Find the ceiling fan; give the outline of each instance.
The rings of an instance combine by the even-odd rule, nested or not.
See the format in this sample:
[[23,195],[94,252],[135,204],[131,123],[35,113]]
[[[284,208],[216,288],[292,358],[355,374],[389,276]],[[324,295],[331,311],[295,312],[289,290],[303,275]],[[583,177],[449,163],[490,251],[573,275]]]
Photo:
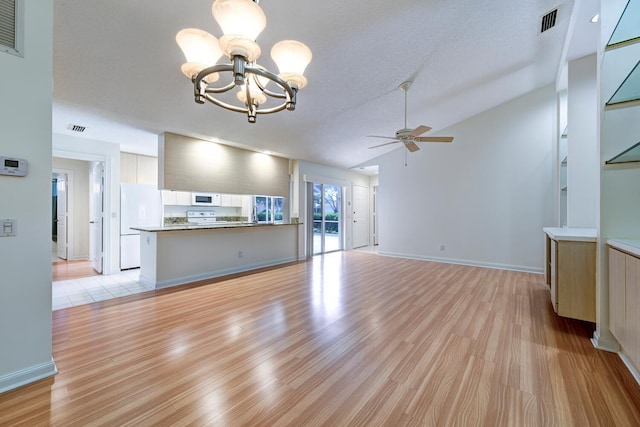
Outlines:
[[397,131],[395,137],[372,135],[368,135],[368,137],[391,139],[392,141],[370,147],[369,148],[371,149],[402,142],[409,152],[414,152],[420,150],[420,147],[415,142],[440,142],[449,143],[453,141],[454,137],[425,137],[419,136],[432,129],[430,126],[421,125],[414,129],[407,128],[407,92],[413,82],[407,81],[398,86],[405,94],[405,111],[404,128]]

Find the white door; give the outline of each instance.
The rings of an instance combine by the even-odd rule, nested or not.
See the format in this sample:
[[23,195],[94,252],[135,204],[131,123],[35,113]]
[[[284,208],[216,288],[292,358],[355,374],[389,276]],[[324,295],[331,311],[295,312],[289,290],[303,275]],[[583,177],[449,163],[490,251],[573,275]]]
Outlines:
[[369,205],[368,201],[369,195],[368,187],[353,185],[353,248],[356,248],[368,245],[369,223]]
[[94,268],[98,273],[102,273],[103,267],[103,232],[104,210],[104,164],[101,162],[93,162],[90,174],[90,240],[90,259]]
[[56,216],[57,238],[57,257],[66,260],[68,257],[67,251],[68,243],[67,233],[68,213],[67,190],[67,180],[66,175],[61,174],[57,176],[56,192],[57,190],[57,212]]

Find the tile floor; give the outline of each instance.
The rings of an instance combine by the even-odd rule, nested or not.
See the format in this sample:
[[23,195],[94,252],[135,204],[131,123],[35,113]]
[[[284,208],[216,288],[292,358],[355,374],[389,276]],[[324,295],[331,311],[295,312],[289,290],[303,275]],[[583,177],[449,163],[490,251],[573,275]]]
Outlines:
[[122,271],[116,274],[105,276],[95,276],[70,280],[56,281],[52,283],[52,309],[56,310],[74,306],[96,302],[123,296],[130,295],[152,290],[154,289],[139,282],[139,269]]

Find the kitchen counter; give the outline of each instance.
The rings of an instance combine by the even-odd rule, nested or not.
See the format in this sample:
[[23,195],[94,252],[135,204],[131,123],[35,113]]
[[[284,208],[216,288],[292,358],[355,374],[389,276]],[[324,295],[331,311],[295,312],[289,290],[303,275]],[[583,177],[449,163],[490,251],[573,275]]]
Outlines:
[[543,230],[551,239],[558,241],[572,241],[597,242],[597,230],[594,228],[588,228],[544,227]]
[[606,243],[611,247],[622,251],[634,256],[640,257],[640,240],[626,239],[607,239]]
[[181,224],[135,228],[141,232],[140,247],[140,281],[157,289],[189,283],[290,262],[300,259],[300,238],[303,234],[301,224],[262,224],[229,222],[198,225]]
[[159,226],[131,227],[133,229],[145,232],[162,232],[175,231],[198,230],[206,230],[221,229],[255,227],[268,227],[292,225],[298,225],[300,224],[286,223],[261,223],[239,222],[215,222],[217,223],[201,224],[191,224],[187,223],[179,224],[174,224]]

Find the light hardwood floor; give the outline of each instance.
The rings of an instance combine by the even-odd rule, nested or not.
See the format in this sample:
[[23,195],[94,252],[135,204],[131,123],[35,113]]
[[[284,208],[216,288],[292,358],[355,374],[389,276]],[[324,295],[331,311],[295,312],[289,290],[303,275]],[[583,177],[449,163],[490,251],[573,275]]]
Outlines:
[[59,281],[100,275],[93,269],[92,261],[70,261],[60,260],[52,263],[52,281]]
[[640,388],[615,354],[595,350],[590,343],[591,324],[557,317],[552,311],[547,287],[541,275],[392,258],[357,252],[339,252],[274,269],[169,290],[155,291],[53,312],[53,351],[60,373],[55,377],[0,395],[0,425],[185,425],[400,426],[404,425],[465,426],[640,426]]

